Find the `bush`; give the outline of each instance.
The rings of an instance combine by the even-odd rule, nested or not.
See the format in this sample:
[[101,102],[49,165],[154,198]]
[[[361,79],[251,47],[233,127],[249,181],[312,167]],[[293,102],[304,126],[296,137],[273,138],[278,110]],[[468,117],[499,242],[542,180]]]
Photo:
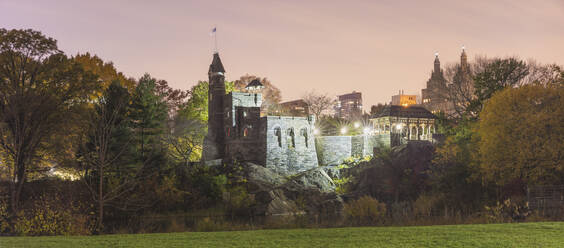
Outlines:
[[380,223],[383,221],[386,214],[386,205],[373,198],[369,196],[365,196],[345,204],[344,208],[344,212],[349,222],[354,225],[371,225]]
[[522,204],[516,202],[512,202],[508,197],[503,203],[497,202],[496,206],[485,206],[486,213],[487,219],[488,217],[488,222],[493,223],[505,222],[520,221],[524,220],[530,213],[528,206],[528,203]]
[[53,197],[53,199],[49,199],[42,195],[38,200],[36,200],[32,203],[33,208],[20,211],[17,216],[12,232],[16,234],[28,236],[29,235],[86,235],[91,233],[89,229],[89,216],[84,214],[80,214],[79,207],[73,206],[64,206],[58,196]]

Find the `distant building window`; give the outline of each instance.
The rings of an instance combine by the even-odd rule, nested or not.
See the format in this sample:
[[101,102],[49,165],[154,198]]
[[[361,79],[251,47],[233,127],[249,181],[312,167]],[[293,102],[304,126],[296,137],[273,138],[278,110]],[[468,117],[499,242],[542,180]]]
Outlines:
[[231,128],[226,128],[226,136],[229,137],[230,135]]

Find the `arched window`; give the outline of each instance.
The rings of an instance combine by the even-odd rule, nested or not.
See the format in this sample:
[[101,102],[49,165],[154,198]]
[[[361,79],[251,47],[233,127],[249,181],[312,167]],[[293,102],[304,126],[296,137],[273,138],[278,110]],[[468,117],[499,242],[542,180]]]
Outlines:
[[276,127],[274,130],[274,134],[277,138],[278,146],[281,147],[282,147],[282,142],[281,131],[280,127]]
[[243,136],[246,137],[248,136],[248,133],[249,129],[248,128],[244,128],[243,132]]
[[304,138],[306,148],[308,148],[308,137],[307,128],[302,128],[300,132],[301,134]]
[[288,144],[290,148],[295,148],[295,135],[294,130],[293,128],[289,128],[287,131],[287,133],[289,140]]
[[230,134],[231,128],[226,128],[226,136],[229,137],[230,137]]

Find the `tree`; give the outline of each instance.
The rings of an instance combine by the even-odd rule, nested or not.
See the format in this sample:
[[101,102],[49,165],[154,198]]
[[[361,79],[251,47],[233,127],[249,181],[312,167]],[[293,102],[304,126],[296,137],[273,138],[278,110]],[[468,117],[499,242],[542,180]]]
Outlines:
[[118,72],[112,62],[105,62],[100,58],[96,55],[91,55],[89,52],[84,54],[78,54],[71,59],[76,62],[82,65],[85,70],[94,74],[98,76],[98,80],[101,85],[100,89],[96,93],[95,98],[100,97],[109,86],[111,84],[116,81],[122,86],[126,88],[131,92],[134,90],[136,84],[135,79],[126,77],[122,72]]
[[370,116],[372,117],[382,112],[387,105],[389,105],[386,103],[384,104],[380,103],[376,104],[378,105],[372,105],[370,111]]
[[116,80],[107,89],[96,105],[94,113],[88,130],[87,141],[80,149],[78,155],[80,166],[84,173],[82,177],[91,193],[92,199],[96,203],[98,214],[96,229],[102,232],[105,207],[117,200],[123,202],[126,195],[130,193],[136,185],[140,167],[130,166],[133,159],[126,159],[135,155],[135,149],[132,145],[133,139],[127,114],[130,98],[128,91]]
[[184,104],[189,95],[190,91],[185,91],[178,89],[174,89],[169,86],[167,81],[163,80],[158,80],[156,83],[156,94],[163,99],[167,106],[169,119],[173,119],[177,112]]
[[255,79],[258,79],[264,87],[261,91],[263,99],[261,109],[269,114],[274,112],[279,109],[278,105],[281,100],[281,93],[279,89],[270,82],[267,78],[263,78],[252,75],[246,74],[239,79],[234,81],[233,84],[234,90],[240,92],[248,92],[246,88],[245,88],[248,83]]
[[303,99],[308,105],[310,113],[314,115],[318,118],[322,115],[324,114],[332,108],[335,103],[335,98],[331,97],[326,93],[317,93],[313,91],[306,93],[303,98]]
[[61,130],[61,125],[69,121],[68,114],[86,104],[89,94],[96,90],[96,76],[83,70],[81,65],[67,58],[58,48],[54,39],[43,36],[40,32],[31,30],[12,30],[0,29],[0,144],[8,156],[4,160],[4,165],[8,165],[11,176],[11,210],[14,214],[18,209],[20,195],[28,174],[41,158],[38,153],[57,130]]
[[153,78],[148,74],[146,74],[140,78],[134,93],[130,110],[136,135],[136,142],[140,147],[140,151],[142,159],[146,159],[148,155],[147,151],[156,152],[160,148],[161,142],[161,136],[164,132],[168,113],[167,105],[162,96],[158,95],[156,85],[157,80]]
[[508,87],[520,85],[529,73],[529,68],[525,62],[516,58],[501,59],[497,58],[490,61],[489,62],[482,71],[477,72],[474,77],[475,95],[478,97],[472,102],[470,106],[475,113],[481,112],[485,100],[489,99],[494,93]]
[[517,179],[530,185],[540,185],[560,184],[564,183],[564,161],[561,154],[564,149],[564,110],[561,106],[564,106],[564,83],[561,79],[559,84],[539,85],[526,85],[516,88],[507,88],[502,91],[493,94],[492,98],[486,103],[484,109],[480,115],[480,119],[478,131],[479,139],[479,152],[481,159],[480,168],[486,177],[501,185]]
[[[208,97],[209,83],[206,81],[199,81],[196,85],[191,88],[188,94],[188,99],[184,105],[179,109],[178,114],[186,119],[193,120],[198,120],[203,123],[207,124],[208,120]],[[225,81],[226,93],[234,91],[234,82]]]
[[205,127],[200,121],[196,120],[186,119],[181,116],[177,116],[175,120],[174,128],[172,129],[167,137],[167,142],[169,145],[169,154],[174,160],[182,162],[184,165],[188,165],[192,161],[200,161],[203,147],[202,146],[205,133]]

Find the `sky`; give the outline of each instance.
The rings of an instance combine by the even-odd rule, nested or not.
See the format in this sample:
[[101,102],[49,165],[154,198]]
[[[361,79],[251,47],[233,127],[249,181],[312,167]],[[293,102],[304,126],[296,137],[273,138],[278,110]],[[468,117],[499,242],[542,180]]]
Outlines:
[[518,56],[525,59],[534,58],[537,62],[564,64],[564,0],[476,0],[406,1],[396,0],[316,1],[292,0],[222,1],[218,0],[198,1],[147,1],[103,0],[89,1],[67,0],[0,0],[0,28],[13,29],[32,28],[58,40],[58,47],[69,55],[89,52],[114,63],[117,69],[129,76],[138,78],[148,71],[155,78],[167,80],[173,88],[189,89],[200,80],[207,80],[207,73],[214,47],[210,30],[217,26],[218,50],[226,71],[226,80],[235,80],[246,73],[267,78],[282,91],[283,101],[298,99],[310,91],[334,95],[362,91],[365,110],[369,111],[370,105],[391,101],[391,96],[402,90],[407,94],[420,94],[433,69],[434,53],[438,52],[442,65],[459,61],[461,46],[465,46],[470,62],[476,55],[499,56]]

